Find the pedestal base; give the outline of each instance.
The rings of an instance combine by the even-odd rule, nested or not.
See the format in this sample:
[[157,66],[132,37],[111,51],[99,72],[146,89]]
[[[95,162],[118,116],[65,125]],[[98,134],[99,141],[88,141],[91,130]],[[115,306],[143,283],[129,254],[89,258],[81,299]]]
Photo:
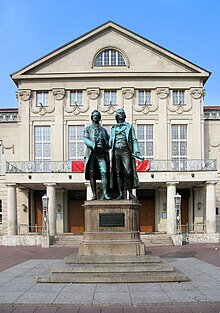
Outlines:
[[83,256],[90,255],[94,255],[98,256],[103,255],[141,255],[145,254],[144,244],[140,238],[140,234],[138,230],[138,216],[139,202],[136,200],[118,200],[104,201],[99,200],[95,201],[85,201],[84,205],[85,213],[85,230],[83,239],[79,245],[79,255]]

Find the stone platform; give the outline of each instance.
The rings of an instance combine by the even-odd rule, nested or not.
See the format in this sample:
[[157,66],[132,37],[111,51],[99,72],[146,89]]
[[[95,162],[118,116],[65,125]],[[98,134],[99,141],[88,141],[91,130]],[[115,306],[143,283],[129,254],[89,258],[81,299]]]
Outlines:
[[53,267],[49,273],[45,273],[45,276],[38,277],[37,282],[44,283],[133,283],[140,282],[138,283],[155,282],[183,282],[188,281],[188,277],[179,271],[170,264],[158,257],[153,256],[149,254],[150,255],[128,256],[79,256],[71,255],[67,257],[61,262],[59,266]]
[[85,231],[82,240],[79,245],[79,254],[66,257],[61,263],[43,276],[37,279],[38,282],[55,283],[114,283],[157,282],[173,282],[188,281],[187,276],[181,273],[171,265],[161,259],[145,252],[145,246],[140,238],[140,234],[138,230],[139,204],[138,200],[120,200],[102,201],[85,201],[84,205],[85,215]]

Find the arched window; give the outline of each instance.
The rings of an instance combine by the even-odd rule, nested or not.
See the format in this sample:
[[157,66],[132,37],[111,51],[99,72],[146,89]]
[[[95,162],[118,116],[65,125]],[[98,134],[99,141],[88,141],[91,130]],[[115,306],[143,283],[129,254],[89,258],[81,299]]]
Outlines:
[[106,49],[97,54],[94,64],[96,66],[126,66],[126,63],[124,58],[122,54],[118,51],[114,49]]

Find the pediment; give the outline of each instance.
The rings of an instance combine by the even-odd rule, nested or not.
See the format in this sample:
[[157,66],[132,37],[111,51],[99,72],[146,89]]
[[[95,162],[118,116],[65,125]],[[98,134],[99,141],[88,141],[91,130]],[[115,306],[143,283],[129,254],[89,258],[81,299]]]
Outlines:
[[[209,78],[210,73],[198,66],[142,37],[110,21],[106,23],[86,34],[70,42],[11,75],[14,80],[25,78],[30,78],[31,76],[48,77],[63,75],[61,77],[79,75],[94,75],[102,73],[108,73],[112,75],[116,72],[122,75],[126,73],[127,75],[136,73],[152,75],[159,74],[184,74],[188,75],[193,74],[201,75],[205,79]],[[127,66],[117,67],[97,67],[93,66],[94,57],[98,51],[106,47],[113,47],[120,50],[127,59]]]

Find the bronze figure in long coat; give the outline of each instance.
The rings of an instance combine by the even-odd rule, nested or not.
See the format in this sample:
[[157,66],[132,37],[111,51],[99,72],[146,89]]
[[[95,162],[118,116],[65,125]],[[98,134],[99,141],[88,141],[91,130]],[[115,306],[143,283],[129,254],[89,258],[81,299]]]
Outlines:
[[132,193],[132,189],[139,187],[139,182],[136,168],[135,155],[140,155],[138,143],[133,126],[125,121],[126,116],[123,109],[118,109],[115,116],[117,124],[112,127],[110,139],[110,146],[112,150],[112,161],[111,180],[110,184],[113,192],[117,194],[117,199],[123,199],[123,190],[127,189],[129,193],[129,199],[134,199],[135,197]]

